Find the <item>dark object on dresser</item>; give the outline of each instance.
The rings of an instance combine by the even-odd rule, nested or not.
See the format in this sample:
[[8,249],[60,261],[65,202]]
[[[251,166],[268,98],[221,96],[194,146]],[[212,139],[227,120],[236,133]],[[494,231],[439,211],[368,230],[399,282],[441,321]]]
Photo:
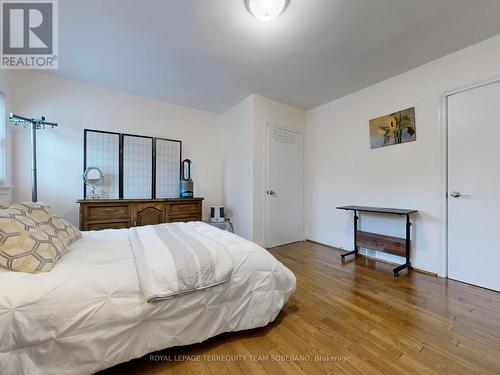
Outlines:
[[193,197],[194,191],[194,185],[193,181],[191,177],[191,167],[192,163],[190,159],[185,159],[182,163],[181,169],[180,192],[180,197],[184,198],[189,197]]
[[178,222],[201,221],[202,217],[202,202],[204,198],[169,198],[167,199],[123,200],[80,200],[76,201],[80,204],[80,230],[89,231],[87,230],[119,229],[137,226],[152,225],[173,222]]
[[[417,210],[357,206],[343,206],[336,209],[349,210],[354,212],[354,250],[350,252],[340,255],[343,262],[345,257],[353,254],[358,255],[359,247],[363,247],[407,258],[405,263],[393,269],[394,276],[398,277],[400,271],[406,268],[412,270],[410,255],[410,228],[411,230],[410,214],[417,213]],[[373,233],[366,232],[358,230],[358,212],[374,213],[406,216],[406,237],[402,238],[389,236]]]

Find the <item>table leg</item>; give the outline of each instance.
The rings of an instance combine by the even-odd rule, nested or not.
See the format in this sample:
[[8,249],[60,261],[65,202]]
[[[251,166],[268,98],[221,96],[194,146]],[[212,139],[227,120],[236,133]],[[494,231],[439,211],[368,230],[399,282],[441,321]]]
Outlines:
[[394,276],[397,277],[399,276],[399,272],[407,267],[409,271],[410,270],[414,269],[411,265],[410,252],[410,242],[411,224],[409,215],[406,215],[406,241],[405,245],[406,247],[405,252],[406,260],[405,264],[399,266],[393,269]]
[[353,224],[354,232],[354,250],[341,255],[341,261],[344,262],[346,256],[349,256],[354,254],[355,256],[358,254],[359,248],[357,245],[357,238],[358,222],[359,216],[358,218],[357,211],[354,211],[354,226]]

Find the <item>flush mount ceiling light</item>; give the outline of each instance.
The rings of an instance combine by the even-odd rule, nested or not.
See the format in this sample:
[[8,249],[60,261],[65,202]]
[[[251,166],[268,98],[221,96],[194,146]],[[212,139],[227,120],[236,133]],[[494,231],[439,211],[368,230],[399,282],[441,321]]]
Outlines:
[[251,14],[252,14],[258,19],[262,21],[271,21],[278,17],[282,13],[285,8],[287,4],[287,0],[246,0],[247,7]]

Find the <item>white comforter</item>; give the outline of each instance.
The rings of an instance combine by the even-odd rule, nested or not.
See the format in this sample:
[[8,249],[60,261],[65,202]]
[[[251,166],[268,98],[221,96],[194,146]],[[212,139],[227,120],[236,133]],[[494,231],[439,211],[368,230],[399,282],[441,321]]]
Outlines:
[[69,252],[58,262],[51,272],[35,275],[0,270],[0,374],[89,374],[163,348],[200,342],[223,332],[243,330],[263,326],[274,320],[289,297],[294,292],[296,282],[293,274],[264,249],[239,237],[201,223],[191,223],[197,230],[225,244],[235,268],[230,282],[154,304],[147,303],[139,287],[134,262],[130,248],[127,230],[109,230],[98,232],[83,232],[83,238],[72,245]]
[[226,249],[228,245],[238,240],[231,236],[223,236],[222,239],[227,238],[230,242],[217,239],[205,234],[215,233],[209,226],[203,223],[182,223],[174,223],[136,227],[128,229],[132,253],[134,258],[140,287],[148,302],[153,303],[162,301],[180,295],[211,287],[227,282],[231,279],[234,266]]

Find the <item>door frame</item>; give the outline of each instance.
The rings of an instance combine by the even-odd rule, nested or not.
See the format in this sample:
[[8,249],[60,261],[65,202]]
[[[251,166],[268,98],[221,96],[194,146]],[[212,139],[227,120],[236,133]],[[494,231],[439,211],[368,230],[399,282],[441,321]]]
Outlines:
[[269,134],[271,130],[281,130],[293,133],[298,135],[300,140],[299,147],[300,154],[299,179],[300,183],[299,190],[299,206],[300,228],[299,239],[304,240],[304,162],[304,134],[299,131],[290,129],[286,127],[270,123],[266,123],[265,130],[265,143],[264,166],[264,184],[263,188],[264,196],[263,225],[264,243],[264,247],[268,248],[270,244],[269,215],[269,206],[268,201],[269,197],[266,192],[268,190],[269,178]]
[[441,126],[441,197],[441,214],[442,218],[441,222],[441,250],[439,276],[446,278],[448,277],[448,257],[449,253],[448,244],[448,239],[449,235],[448,230],[448,197],[449,155],[449,142],[448,131],[449,127],[448,114],[448,97],[471,90],[498,83],[500,83],[500,77],[496,77],[475,84],[464,86],[462,88],[446,91],[442,97],[440,118]]

